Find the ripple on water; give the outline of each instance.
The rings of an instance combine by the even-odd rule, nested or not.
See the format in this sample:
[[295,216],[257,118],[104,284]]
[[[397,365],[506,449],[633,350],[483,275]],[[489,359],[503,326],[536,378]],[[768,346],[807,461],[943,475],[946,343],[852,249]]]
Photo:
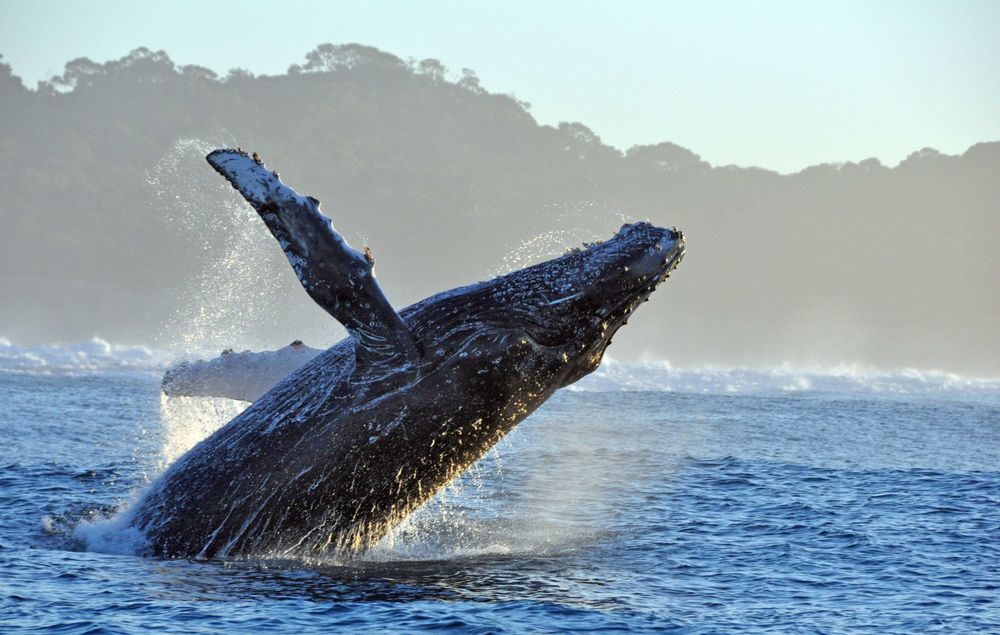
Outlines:
[[[365,630],[482,632],[548,630],[723,632],[987,632],[1000,630],[1000,541],[997,406],[988,403],[826,395],[694,395],[659,393],[581,393],[558,395],[469,473],[371,552],[358,560],[313,562],[272,560],[217,562],[157,561],[130,556],[122,534],[107,531],[105,554],[81,550],[79,521],[111,514],[154,474],[168,438],[154,378],[20,377],[15,382],[0,378],[0,404],[19,404],[0,419],[0,554],[0,607],[5,633],[31,629],[69,633]],[[76,396],[53,404],[53,392]]]

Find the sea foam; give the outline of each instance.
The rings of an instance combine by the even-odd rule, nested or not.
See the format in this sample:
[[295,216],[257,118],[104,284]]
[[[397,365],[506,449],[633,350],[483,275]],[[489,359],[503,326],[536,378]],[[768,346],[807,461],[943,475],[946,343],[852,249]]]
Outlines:
[[593,374],[570,386],[569,390],[602,392],[621,391],[657,391],[704,394],[742,394],[820,392],[852,394],[969,396],[1000,397],[1000,378],[975,378],[938,370],[899,369],[887,370],[851,364],[808,367],[785,365],[769,368],[720,367],[678,368],[665,361],[641,362],[625,362],[606,358]]
[[107,372],[132,372],[155,373],[162,372],[170,362],[173,356],[166,352],[139,345],[116,345],[96,336],[86,341],[67,344],[43,344],[27,346],[15,344],[6,338],[0,336],[0,372],[12,372],[46,374],[87,374]]

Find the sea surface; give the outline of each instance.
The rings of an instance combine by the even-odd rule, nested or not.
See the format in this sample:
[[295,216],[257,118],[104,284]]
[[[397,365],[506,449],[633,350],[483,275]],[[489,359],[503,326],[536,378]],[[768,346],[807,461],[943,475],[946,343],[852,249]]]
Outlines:
[[173,458],[241,408],[239,403],[161,398],[158,379],[166,357],[139,347],[114,347],[99,339],[68,347],[20,348],[0,338],[0,632],[107,633],[292,632],[504,632],[849,633],[1000,632],[1000,381],[974,380],[942,373],[860,371],[852,368],[814,370],[675,369],[666,364],[607,363],[597,374],[556,395],[469,472],[370,553],[348,561],[164,561],[134,556],[133,537],[117,529],[113,517]]

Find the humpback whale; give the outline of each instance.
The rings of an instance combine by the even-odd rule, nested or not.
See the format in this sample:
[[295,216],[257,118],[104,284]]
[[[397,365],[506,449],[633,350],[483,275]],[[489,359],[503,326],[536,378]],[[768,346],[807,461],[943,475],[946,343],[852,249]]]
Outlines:
[[223,427],[175,461],[132,508],[129,522],[146,536],[149,554],[162,557],[206,558],[248,556],[349,556],[369,547],[482,455],[561,387],[569,385],[596,369],[613,335],[679,263],[685,251],[682,232],[642,222],[624,225],[611,239],[570,251],[558,258],[479,283],[440,293],[395,312],[373,276],[373,258],[350,247],[320,210],[318,199],[298,194],[257,158],[238,149],[211,151],[206,160],[244,196],[279,243],[308,295],[347,328],[350,336],[300,366]]

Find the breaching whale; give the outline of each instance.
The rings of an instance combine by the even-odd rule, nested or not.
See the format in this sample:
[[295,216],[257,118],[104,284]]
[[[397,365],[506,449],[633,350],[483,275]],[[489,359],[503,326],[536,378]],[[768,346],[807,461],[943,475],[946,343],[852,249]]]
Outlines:
[[210,152],[206,160],[250,202],[281,246],[308,295],[348,329],[350,336],[302,365],[227,424],[182,456],[152,485],[132,510],[129,523],[144,533],[150,553],[162,557],[306,556],[350,555],[368,547],[481,456],[556,391],[595,370],[615,332],[678,264],[685,250],[681,232],[643,222],[625,225],[610,239],[494,279],[440,293],[397,312],[393,310],[373,276],[373,258],[350,247],[321,212],[317,199],[297,195],[257,158],[237,149]]

